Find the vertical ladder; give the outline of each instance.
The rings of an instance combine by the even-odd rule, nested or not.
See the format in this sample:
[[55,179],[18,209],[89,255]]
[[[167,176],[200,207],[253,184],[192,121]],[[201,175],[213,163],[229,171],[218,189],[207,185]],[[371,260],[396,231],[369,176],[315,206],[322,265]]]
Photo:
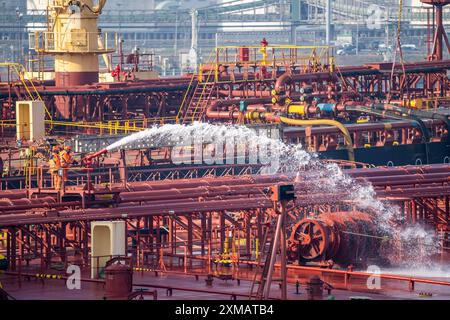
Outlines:
[[[270,293],[271,285],[274,280],[273,275],[274,275],[275,263],[277,259],[278,251],[280,252],[281,261],[280,272],[280,277],[282,293],[281,299],[287,299],[287,285],[286,262],[286,243],[285,222],[284,222],[286,214],[285,207],[285,203],[281,202],[281,208],[277,215],[276,219],[272,219],[277,223],[271,223],[269,228],[266,232],[263,243],[260,248],[264,249],[269,233],[271,239],[268,251],[266,255],[263,269],[261,275],[256,295],[256,299],[260,300],[265,299],[269,299]],[[253,283],[251,287],[250,298],[252,297],[257,272],[256,272]],[[258,261],[258,267],[261,265]]]
[[[260,253],[259,257],[257,261],[257,267],[255,272],[250,290],[249,297],[252,300],[254,292],[256,285],[256,300],[262,300],[264,293],[264,289],[266,285],[268,272],[269,272],[270,260],[272,253],[273,245],[275,240],[274,236],[276,225],[275,221],[271,220],[264,234],[264,238],[260,245],[260,248],[256,248]],[[267,242],[270,239],[269,247],[267,251],[265,249]],[[261,268],[261,263],[263,259],[264,255],[264,263]],[[259,280],[256,278],[260,274]]]

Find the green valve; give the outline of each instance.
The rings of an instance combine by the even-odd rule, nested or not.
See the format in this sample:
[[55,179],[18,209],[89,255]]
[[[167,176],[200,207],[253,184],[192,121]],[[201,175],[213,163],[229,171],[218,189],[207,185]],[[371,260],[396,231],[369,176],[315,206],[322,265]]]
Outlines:
[[247,102],[245,101],[240,101],[239,107],[240,111],[241,112],[245,112],[247,109]]

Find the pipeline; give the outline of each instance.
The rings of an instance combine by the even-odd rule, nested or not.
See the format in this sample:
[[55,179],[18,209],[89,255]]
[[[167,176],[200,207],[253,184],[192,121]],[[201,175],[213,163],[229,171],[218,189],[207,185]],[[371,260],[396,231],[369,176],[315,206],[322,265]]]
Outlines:
[[[37,223],[41,221],[72,221],[77,218],[96,219],[119,217],[124,214],[132,215],[137,214],[151,215],[177,213],[190,213],[204,210],[235,209],[256,208],[266,208],[274,205],[264,195],[264,190],[268,187],[278,183],[292,181],[292,177],[278,174],[271,176],[247,176],[236,178],[195,179],[168,181],[135,182],[125,188],[118,184],[110,189],[97,189],[93,195],[112,194],[118,194],[115,199],[89,201],[86,203],[103,206],[99,208],[83,210],[47,210],[70,206],[76,207],[82,205],[81,200],[58,204],[51,198],[8,200],[0,201],[0,225],[10,225]],[[388,169],[382,168],[367,170],[350,170],[344,171],[357,180],[367,180],[374,186],[377,196],[382,198],[393,197],[412,198],[414,197],[444,195],[450,194],[450,187],[446,186],[449,181],[448,172],[450,165],[396,168]],[[296,203],[302,206],[311,204],[330,203],[338,203],[347,197],[347,193],[342,190],[335,194],[322,194],[310,189],[310,185],[305,179],[294,182],[297,198]],[[42,212],[29,212],[25,214],[16,214],[17,211],[27,211],[36,208],[43,208]],[[104,207],[113,203],[119,206],[118,208],[108,208]],[[8,212],[7,216],[1,215]]]
[[[337,127],[342,133],[346,142],[348,153],[348,160],[354,161],[354,157],[353,142],[350,134],[347,128],[338,121],[325,119],[307,120],[291,119],[286,117],[276,116],[270,113],[261,112],[262,110],[255,109],[257,110],[248,110],[245,114],[245,118],[249,120],[263,119],[274,122],[283,123],[291,125],[305,126],[324,125],[329,125]],[[230,119],[237,118],[243,113],[240,111],[216,111],[219,106],[235,104],[238,101],[232,100],[217,100],[208,107],[206,114],[208,118],[221,118]],[[311,113],[315,113],[323,109],[319,107],[297,105],[286,106],[285,112],[303,114],[307,112]],[[270,98],[251,98],[242,101],[255,104],[272,102]],[[289,79],[288,74],[282,79]],[[281,85],[285,80],[278,82]],[[326,108],[329,106],[324,104],[323,107]]]
[[[247,98],[240,100],[235,99],[223,100],[217,100],[210,104],[210,105],[207,109],[206,114],[207,118],[214,119],[237,119],[244,114],[247,119],[251,119],[254,112],[258,113],[264,113],[270,111],[263,105],[266,104],[273,103],[272,99],[268,97],[262,97],[260,98]],[[286,106],[274,105],[276,106],[269,105],[274,110],[292,114],[305,115],[317,115],[320,110],[321,105],[317,106],[302,104],[291,104]],[[220,111],[219,108],[235,105],[245,103],[245,106],[239,110]]]
[[274,90],[276,94],[280,93],[281,89],[282,86],[288,84],[288,85],[291,84],[292,80],[292,76],[289,73],[285,73],[279,77],[276,81],[275,85]]
[[[382,118],[386,118],[396,120],[403,120],[406,118],[402,116],[398,116],[385,112],[381,112],[371,109],[368,108],[364,106],[357,106],[345,105],[344,108],[345,111],[364,113],[365,113],[377,116]],[[423,121],[419,118],[414,116],[406,117],[408,119],[412,122],[413,122],[417,123],[421,130],[424,138],[425,142],[429,142],[430,138],[430,134],[428,129]]]
[[[264,97],[262,98],[248,98],[244,100],[231,99],[227,100],[217,100],[210,104],[210,105],[207,109],[206,114],[207,118],[237,119],[242,113],[239,111],[221,111],[217,110],[221,107],[225,107],[241,103],[242,101],[249,105],[255,105],[255,104],[259,105],[267,103],[271,103],[271,97]],[[265,111],[265,109],[257,109],[260,111]],[[251,110],[251,107],[247,106],[247,109]]]
[[[393,119],[402,120],[406,118],[418,124],[421,130],[423,136],[425,149],[426,159],[426,163],[429,163],[429,159],[428,144],[427,144],[430,140],[430,135],[429,131],[424,122],[421,118],[437,119],[446,123],[447,129],[450,130],[450,121],[446,116],[434,113],[418,110],[409,109],[392,105],[384,104],[372,104],[370,110],[366,107],[362,106],[345,106],[345,110],[348,111],[362,112],[382,117],[383,118],[389,118]],[[400,113],[402,115],[398,116],[388,113],[392,111]],[[447,135],[447,142],[450,143],[450,135]]]
[[[399,113],[403,115],[407,115],[415,119],[422,118],[435,119],[440,120],[445,122],[448,129],[450,132],[450,121],[448,116],[432,112],[422,110],[418,110],[397,106],[390,104],[372,104],[370,108],[386,111],[391,111]],[[450,141],[450,134],[448,137],[448,141]]]
[[[124,94],[141,93],[160,92],[183,91],[188,88],[188,84],[187,84],[169,85],[171,84],[165,85],[130,87],[126,87],[110,89],[95,89],[65,90],[53,90],[49,89],[43,90],[38,89],[41,96],[66,96],[89,95],[101,95]],[[9,94],[6,92],[0,92],[0,98],[8,98]]]

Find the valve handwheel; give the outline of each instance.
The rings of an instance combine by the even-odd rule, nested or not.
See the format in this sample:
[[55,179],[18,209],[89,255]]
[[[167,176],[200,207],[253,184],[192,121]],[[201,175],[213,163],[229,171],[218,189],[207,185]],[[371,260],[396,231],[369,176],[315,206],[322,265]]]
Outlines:
[[298,244],[299,253],[301,257],[305,260],[313,260],[318,258],[322,256],[327,248],[328,242],[328,233],[321,224],[317,221],[306,219],[299,222],[295,227],[295,231],[293,235],[295,239]]

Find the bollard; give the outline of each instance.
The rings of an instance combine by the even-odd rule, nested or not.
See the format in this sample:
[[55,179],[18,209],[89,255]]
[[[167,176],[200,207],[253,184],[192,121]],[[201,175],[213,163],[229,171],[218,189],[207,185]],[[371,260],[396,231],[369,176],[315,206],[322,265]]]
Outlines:
[[213,280],[213,275],[209,274],[208,274],[205,280],[207,286],[212,286]]
[[323,282],[320,278],[319,276],[312,276],[307,284],[307,286],[306,290],[308,294],[308,300],[322,300],[323,296]]

